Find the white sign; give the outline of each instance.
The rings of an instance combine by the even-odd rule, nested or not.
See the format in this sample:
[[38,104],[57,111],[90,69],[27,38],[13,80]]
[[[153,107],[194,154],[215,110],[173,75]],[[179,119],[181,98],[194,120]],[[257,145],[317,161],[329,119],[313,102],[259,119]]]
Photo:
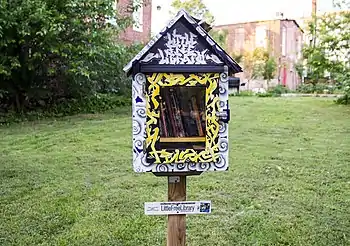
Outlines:
[[163,215],[186,214],[207,214],[211,213],[211,201],[179,201],[175,202],[146,202],[144,206],[146,216],[147,215]]

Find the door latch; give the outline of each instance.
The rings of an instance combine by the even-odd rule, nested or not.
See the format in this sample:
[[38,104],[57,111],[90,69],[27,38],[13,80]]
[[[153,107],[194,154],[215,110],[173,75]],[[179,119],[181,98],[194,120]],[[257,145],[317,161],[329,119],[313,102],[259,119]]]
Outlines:
[[223,123],[228,123],[230,120],[230,114],[229,103],[227,100],[226,105],[226,109],[223,109],[220,113],[219,111],[217,115],[219,119],[219,121],[225,122]]

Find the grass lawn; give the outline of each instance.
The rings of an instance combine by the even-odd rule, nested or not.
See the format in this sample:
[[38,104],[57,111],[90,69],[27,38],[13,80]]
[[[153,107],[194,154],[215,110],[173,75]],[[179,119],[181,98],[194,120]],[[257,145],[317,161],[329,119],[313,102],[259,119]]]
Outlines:
[[[231,110],[230,147],[230,172],[205,173],[199,177],[188,177],[188,200],[212,200],[213,210],[211,215],[188,215],[187,220],[187,245],[304,245],[331,246],[350,245],[350,107],[334,105],[332,100],[316,98],[271,98],[235,97],[230,99]],[[148,245],[165,245],[166,216],[144,216],[143,202],[166,201],[167,193],[166,178],[158,178],[150,174],[135,174],[132,169],[131,136],[131,122],[129,110],[124,108],[113,114],[76,116],[53,121],[30,122],[0,127],[0,245]]]

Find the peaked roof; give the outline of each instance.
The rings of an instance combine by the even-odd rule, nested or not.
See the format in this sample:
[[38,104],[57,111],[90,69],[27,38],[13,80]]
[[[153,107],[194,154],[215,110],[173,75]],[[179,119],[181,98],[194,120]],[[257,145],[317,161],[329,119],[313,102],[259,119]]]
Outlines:
[[[242,72],[242,68],[217,44],[210,36],[205,30],[205,29],[209,29],[207,24],[193,17],[187,12],[182,8],[173,19],[169,22],[167,26],[162,29],[139,53],[122,69],[130,75],[130,71],[134,64],[138,63],[162,37],[164,37],[167,33],[182,17],[186,19],[189,24],[196,30],[198,34],[202,36],[206,40],[207,45],[211,47],[213,52],[227,65],[228,65],[229,69],[235,73]],[[204,23],[204,28],[202,26]]]

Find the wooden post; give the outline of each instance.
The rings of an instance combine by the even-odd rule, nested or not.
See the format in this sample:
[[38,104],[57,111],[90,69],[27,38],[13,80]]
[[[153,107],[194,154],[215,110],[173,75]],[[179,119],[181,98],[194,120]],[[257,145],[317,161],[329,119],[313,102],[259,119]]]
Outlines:
[[[167,241],[167,246],[185,246],[186,242],[186,215],[168,215]],[[175,182],[168,177],[168,201],[186,201],[186,176],[178,176],[179,178],[178,182]]]

